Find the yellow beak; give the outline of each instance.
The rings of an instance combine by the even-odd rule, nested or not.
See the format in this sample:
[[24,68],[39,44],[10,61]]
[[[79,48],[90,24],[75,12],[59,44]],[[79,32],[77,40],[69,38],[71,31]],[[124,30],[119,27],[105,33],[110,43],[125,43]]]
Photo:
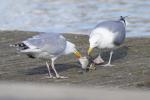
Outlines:
[[78,59],[79,57],[80,59],[81,55],[79,51],[75,51],[74,54]]
[[88,51],[88,55],[90,55],[90,54],[93,50],[93,48],[89,48]]

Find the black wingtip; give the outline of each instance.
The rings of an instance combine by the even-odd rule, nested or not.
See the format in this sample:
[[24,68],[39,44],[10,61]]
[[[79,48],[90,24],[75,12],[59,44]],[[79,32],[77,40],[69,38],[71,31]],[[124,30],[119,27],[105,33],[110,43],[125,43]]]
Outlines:
[[126,26],[126,20],[125,19],[129,16],[120,16],[120,19],[119,20],[124,22]]
[[10,46],[18,48],[22,50],[28,49],[29,47],[23,43],[17,43],[13,45],[10,45]]
[[120,16],[120,20],[126,21],[124,20],[129,16]]

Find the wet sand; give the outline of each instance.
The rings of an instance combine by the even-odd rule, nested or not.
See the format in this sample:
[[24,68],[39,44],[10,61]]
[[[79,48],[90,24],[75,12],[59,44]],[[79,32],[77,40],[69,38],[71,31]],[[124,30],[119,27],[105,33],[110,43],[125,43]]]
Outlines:
[[[96,65],[97,69],[93,71],[85,73],[79,73],[80,69],[80,65],[76,58],[75,58],[73,54],[67,56],[63,56],[59,58],[56,62],[56,68],[61,75],[67,76],[70,78],[66,79],[48,79],[44,77],[47,76],[47,70],[45,66],[45,62],[41,61],[42,60],[28,58],[26,55],[17,54],[15,48],[10,47],[9,45],[24,40],[29,37],[38,33],[29,32],[13,31],[1,31],[0,34],[0,80],[2,81],[13,82],[24,82],[52,84],[72,85],[83,86],[107,87],[128,88],[140,88],[149,89],[150,87],[150,52],[150,39],[149,37],[141,38],[128,38],[126,39],[124,44],[115,50],[114,54],[112,60],[113,58],[112,64],[116,65],[112,67],[103,67],[99,65]],[[81,51],[82,55],[86,55],[86,52],[89,44],[88,43],[88,36],[80,35],[67,34],[63,35],[67,38],[67,40],[71,41],[76,44],[78,49]],[[107,63],[109,55],[109,50],[102,50],[102,56],[106,61]],[[98,49],[93,50],[95,51],[92,55],[93,57],[97,55],[98,53]]]

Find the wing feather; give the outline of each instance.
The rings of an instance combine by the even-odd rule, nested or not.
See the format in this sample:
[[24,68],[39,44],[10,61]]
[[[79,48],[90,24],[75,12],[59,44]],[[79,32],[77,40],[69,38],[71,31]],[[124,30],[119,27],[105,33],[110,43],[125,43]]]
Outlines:
[[62,35],[55,33],[44,33],[37,35],[32,37],[32,38],[27,39],[25,42],[26,42],[30,45],[27,46],[30,46],[28,47],[33,46],[45,52],[47,52],[52,55],[56,55],[62,52],[63,52],[66,47],[66,40]]

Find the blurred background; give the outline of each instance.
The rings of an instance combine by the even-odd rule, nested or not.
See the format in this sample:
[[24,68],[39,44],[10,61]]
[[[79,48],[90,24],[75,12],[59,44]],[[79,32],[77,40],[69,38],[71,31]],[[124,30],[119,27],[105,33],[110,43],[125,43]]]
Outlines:
[[145,36],[149,35],[150,29],[150,0],[1,0],[0,3],[0,30],[17,30],[47,32],[76,32],[81,31],[88,30],[92,29],[95,25],[104,20],[117,20],[121,15],[124,16],[129,16],[127,19],[128,22],[130,27],[126,28],[128,29],[127,36]]

